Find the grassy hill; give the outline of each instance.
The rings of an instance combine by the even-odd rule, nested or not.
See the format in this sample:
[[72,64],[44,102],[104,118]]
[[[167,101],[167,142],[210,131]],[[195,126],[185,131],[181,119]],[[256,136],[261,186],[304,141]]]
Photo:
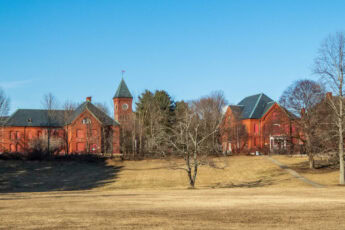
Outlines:
[[[125,189],[184,189],[188,187],[188,181],[185,170],[173,170],[169,161],[162,160],[125,161],[123,162],[108,160],[108,161],[95,163],[79,162],[50,162],[0,161],[0,192],[66,191],[75,190],[95,189],[102,190]],[[198,188],[222,188],[251,187],[304,187],[309,186],[298,180],[262,156],[248,157],[250,156],[235,156],[226,158],[214,158],[213,163],[220,168],[206,166],[202,166],[199,171],[196,186]],[[308,178],[322,184],[331,185],[335,185],[337,180],[337,171],[309,171],[302,167],[307,158],[294,158],[282,156],[275,156],[278,160],[290,166]],[[177,160],[178,164],[182,165],[185,163],[181,160]]]

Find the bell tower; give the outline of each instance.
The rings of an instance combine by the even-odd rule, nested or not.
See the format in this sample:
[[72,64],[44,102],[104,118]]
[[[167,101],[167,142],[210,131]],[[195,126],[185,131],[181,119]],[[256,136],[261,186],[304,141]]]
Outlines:
[[122,79],[118,88],[113,98],[114,106],[114,116],[115,120],[119,122],[122,127],[125,127],[129,125],[131,120],[132,114],[132,105],[133,97],[130,92],[123,78]]

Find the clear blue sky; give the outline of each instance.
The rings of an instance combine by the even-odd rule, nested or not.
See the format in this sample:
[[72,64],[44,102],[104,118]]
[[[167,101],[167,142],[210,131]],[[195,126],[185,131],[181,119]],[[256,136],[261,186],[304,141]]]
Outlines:
[[213,0],[206,1],[178,0],[117,0],[105,1],[43,0],[39,1],[27,0],[0,0],[0,85],[11,98],[11,113],[18,108],[41,108],[41,97],[50,91],[62,102],[66,100],[83,101],[87,95],[93,96],[93,101],[105,102],[109,104],[121,79],[121,69],[126,70],[125,79],[132,93],[137,96],[145,89],[163,89],[168,91],[175,100],[190,100],[207,94],[215,90],[223,90],[229,102],[236,103],[244,97],[253,94],[264,92],[273,99],[277,100],[285,88],[295,80],[302,78],[315,78],[310,71],[319,45],[328,34],[345,30],[345,1],[288,0],[284,1],[272,0],[249,1]]

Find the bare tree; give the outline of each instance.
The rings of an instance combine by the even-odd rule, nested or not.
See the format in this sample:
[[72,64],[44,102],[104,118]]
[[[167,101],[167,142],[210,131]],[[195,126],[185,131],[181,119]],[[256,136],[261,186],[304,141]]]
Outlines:
[[[206,96],[198,100],[192,102],[193,110],[197,112],[199,117],[203,117],[205,128],[209,130],[215,130],[219,124],[219,121],[222,120],[224,106],[227,104],[223,91],[216,91],[207,96]],[[218,129],[216,133],[215,131],[206,141],[208,141],[210,147],[209,151],[213,153],[218,153],[222,150],[219,142],[221,134]]]
[[337,130],[338,140],[338,150],[340,169],[339,183],[344,186],[345,182],[344,159],[344,82],[345,60],[345,34],[340,32],[328,36],[322,44],[319,50],[318,55],[315,61],[314,73],[320,76],[327,84],[334,93],[337,99],[335,100],[328,96],[328,103],[334,115],[334,124]]
[[230,145],[231,149],[232,150],[226,149],[224,149],[225,152],[238,153],[242,152],[246,146],[248,138],[248,133],[246,127],[242,122],[240,118],[241,110],[238,110],[235,105],[230,112],[232,113],[225,113],[225,114],[222,119],[221,130],[222,141],[226,144],[226,146]]
[[65,153],[68,154],[69,152],[69,137],[68,139],[69,127],[68,122],[70,121],[71,117],[75,110],[78,106],[78,104],[71,101],[65,101],[65,102],[62,107],[64,112],[63,115],[63,122],[65,126],[64,132],[63,133],[64,145],[65,149]]
[[0,88],[0,117],[3,117],[8,115],[10,107],[10,101],[9,97],[7,97],[4,91]]
[[324,98],[325,92],[324,88],[318,83],[314,81],[310,80],[300,80],[295,82],[291,85],[285,90],[280,98],[280,104],[290,111],[294,113],[297,117],[300,115],[300,119],[295,119],[298,126],[303,134],[302,139],[305,142],[306,152],[308,154],[309,162],[309,166],[311,169],[315,167],[314,155],[317,150],[313,144],[317,141],[317,136],[315,132],[316,128],[319,124],[319,120],[318,111],[316,107]]
[[110,116],[110,111],[108,106],[107,103],[104,102],[104,103],[97,102],[93,104],[95,105],[95,106],[103,112],[109,116]]
[[[176,112],[176,122],[170,129],[170,131],[167,136],[167,141],[176,152],[177,155],[182,156],[185,162],[185,167],[174,166],[173,169],[181,169],[186,171],[189,181],[190,186],[194,189],[196,181],[199,167],[201,165],[207,164],[208,157],[213,146],[212,142],[208,141],[216,132],[218,132],[221,121],[221,117],[215,116],[212,121],[213,125],[211,126],[207,123],[211,121],[204,115],[205,107],[201,110],[196,106],[192,106],[200,103],[204,98],[190,103],[190,105],[183,102],[177,103]],[[208,103],[208,105],[212,105],[208,109],[212,108],[213,103]]]
[[46,111],[46,116],[47,122],[46,126],[47,146],[47,152],[50,156],[51,153],[50,148],[51,136],[55,126],[56,126],[57,116],[56,110],[58,106],[58,104],[57,100],[53,94],[51,93],[49,93],[43,96],[42,105],[43,107]]
[[3,126],[6,120],[6,116],[8,115],[10,107],[10,100],[6,95],[4,91],[0,88],[0,127],[1,131],[0,136],[0,150],[2,149],[1,146],[3,142],[3,138],[4,134]]

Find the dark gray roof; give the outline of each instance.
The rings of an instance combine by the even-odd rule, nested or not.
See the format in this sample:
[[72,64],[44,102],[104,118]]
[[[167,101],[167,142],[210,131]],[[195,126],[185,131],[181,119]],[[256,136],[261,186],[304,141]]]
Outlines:
[[125,79],[122,79],[118,88],[113,98],[133,98],[124,80]]
[[66,110],[55,110],[48,112],[48,110],[28,109],[19,109],[3,123],[4,126],[31,127],[62,127],[66,124],[70,124],[86,109],[92,113],[102,124],[107,125],[119,125],[119,124],[90,102],[85,102],[79,106],[76,110],[72,112],[71,117],[67,121],[67,123],[65,119],[66,115]]
[[86,110],[90,111],[102,124],[107,125],[120,125],[115,120],[111,118],[101,110],[88,101],[87,101],[83,103],[72,113],[72,114],[70,118],[67,123],[67,124],[71,124],[80,114]]
[[272,99],[265,95],[265,94],[262,93],[244,98],[241,102],[239,102],[237,106],[241,106],[242,108],[241,119],[258,119],[262,117],[274,104],[275,103]]
[[41,127],[62,127],[64,123],[63,116],[65,111],[61,110],[53,110],[48,113],[48,110],[28,109],[18,109],[13,115],[8,118],[4,125],[7,126],[18,126]]

